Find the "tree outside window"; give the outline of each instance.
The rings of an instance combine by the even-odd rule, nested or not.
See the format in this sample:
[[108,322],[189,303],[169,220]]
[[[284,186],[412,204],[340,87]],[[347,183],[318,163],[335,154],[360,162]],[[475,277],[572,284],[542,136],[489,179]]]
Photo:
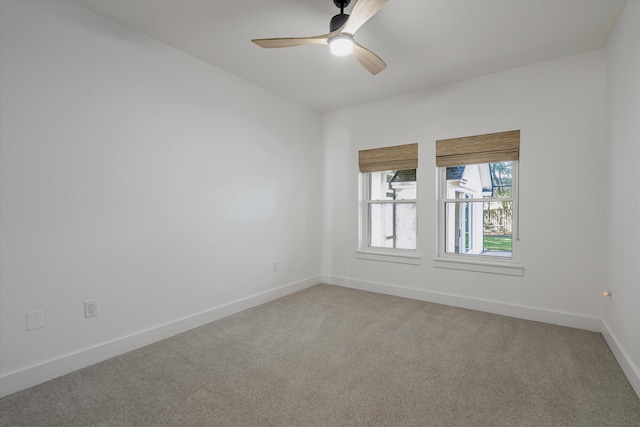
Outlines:
[[448,254],[463,254],[513,258],[514,208],[514,167],[518,163],[514,161],[497,162],[445,167],[444,193],[442,199],[444,214],[444,252]]

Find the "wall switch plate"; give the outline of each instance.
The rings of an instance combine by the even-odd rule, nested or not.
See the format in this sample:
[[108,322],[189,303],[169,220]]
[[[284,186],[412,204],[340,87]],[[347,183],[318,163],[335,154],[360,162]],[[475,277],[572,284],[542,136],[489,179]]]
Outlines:
[[27,331],[31,331],[37,329],[44,328],[44,310],[38,310],[36,311],[31,311],[26,314],[26,327]]
[[96,300],[91,300],[89,301],[85,301],[84,304],[85,314],[85,318],[94,317],[98,315],[98,301]]

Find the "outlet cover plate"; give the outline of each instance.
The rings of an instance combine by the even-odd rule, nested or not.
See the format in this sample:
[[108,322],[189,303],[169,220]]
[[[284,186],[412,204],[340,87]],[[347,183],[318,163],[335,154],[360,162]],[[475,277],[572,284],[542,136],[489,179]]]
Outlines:
[[94,317],[98,315],[98,302],[99,301],[95,300],[84,301],[85,318],[87,318]]
[[44,310],[38,310],[36,311],[27,312],[26,317],[26,327],[27,331],[31,331],[37,329],[44,328]]

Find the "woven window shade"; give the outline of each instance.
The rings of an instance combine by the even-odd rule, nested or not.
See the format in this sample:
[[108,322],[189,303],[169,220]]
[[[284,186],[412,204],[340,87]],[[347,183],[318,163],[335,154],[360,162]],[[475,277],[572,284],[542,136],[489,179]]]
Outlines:
[[519,160],[520,130],[511,131],[436,141],[436,163],[437,167],[445,167],[471,164],[490,163],[502,161]]
[[359,151],[359,167],[361,172],[365,173],[390,170],[395,170],[416,169],[418,165],[418,143],[404,145]]

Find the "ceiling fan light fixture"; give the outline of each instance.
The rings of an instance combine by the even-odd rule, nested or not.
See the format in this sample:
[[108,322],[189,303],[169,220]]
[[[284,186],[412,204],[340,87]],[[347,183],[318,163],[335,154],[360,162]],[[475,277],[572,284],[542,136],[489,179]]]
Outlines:
[[329,33],[308,37],[297,37],[253,39],[252,42],[263,48],[283,48],[307,45],[328,45],[332,54],[338,56],[346,56],[352,54],[359,63],[373,75],[377,74],[387,67],[383,60],[374,53],[361,45],[354,40],[354,35],[360,27],[376,14],[389,0],[356,0],[350,14],[345,14],[343,9],[350,4],[351,0],[333,0],[334,4],[340,9],[340,13],[331,18]]
[[344,56],[349,55],[353,52],[354,46],[354,42],[353,37],[349,34],[344,33],[333,37],[328,41],[330,50],[333,55],[340,56]]

